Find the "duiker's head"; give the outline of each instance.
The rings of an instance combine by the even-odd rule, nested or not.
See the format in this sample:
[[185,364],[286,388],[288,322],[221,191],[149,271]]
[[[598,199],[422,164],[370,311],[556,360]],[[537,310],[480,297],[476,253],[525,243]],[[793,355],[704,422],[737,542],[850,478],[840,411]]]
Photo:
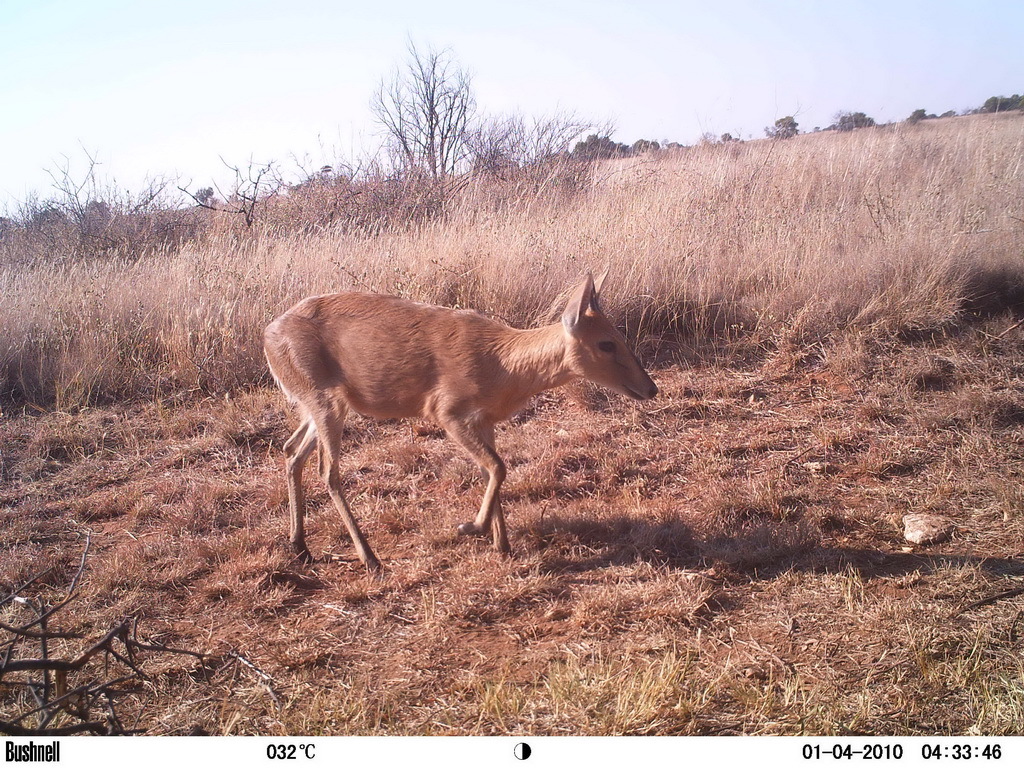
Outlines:
[[591,381],[638,400],[652,399],[658,392],[658,388],[643,368],[621,334],[610,322],[599,307],[598,299],[607,271],[595,282],[589,273],[581,284],[572,292],[562,316],[562,323],[565,333],[572,366],[579,375]]

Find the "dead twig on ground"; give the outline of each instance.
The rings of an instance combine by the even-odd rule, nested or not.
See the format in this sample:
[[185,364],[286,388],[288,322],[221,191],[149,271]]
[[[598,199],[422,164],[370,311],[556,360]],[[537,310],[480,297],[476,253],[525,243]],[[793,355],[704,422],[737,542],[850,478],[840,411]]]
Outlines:
[[[0,602],[0,606],[14,603],[34,611],[34,618],[20,625],[0,623],[0,630],[10,635],[0,640],[3,656],[0,662],[0,686],[19,691],[29,707],[10,720],[0,720],[0,732],[15,736],[93,734],[125,735],[137,732],[122,723],[116,705],[118,698],[140,691],[138,683],[152,678],[141,668],[137,655],[139,651],[184,654],[205,660],[201,653],[140,641],[138,637],[138,617],[126,617],[76,655],[62,658],[53,655],[53,642],[80,639],[83,634],[50,629],[49,620],[76,597],[75,592],[85,571],[91,539],[86,533],[82,555],[63,600],[51,606],[38,599],[19,594],[53,571],[53,566],[32,577]],[[68,678],[82,677],[87,681],[70,688]],[[29,644],[38,644],[38,653],[24,653]],[[123,674],[113,675],[116,665],[124,667]],[[102,662],[97,670],[93,661],[100,658]]]
[[235,659],[253,671],[260,679],[261,684],[266,688],[276,705],[280,708],[281,704],[280,699],[273,686],[275,682],[272,676],[265,672],[253,663],[235,651],[230,651],[227,655]]
[[949,619],[973,609],[994,603],[1001,600],[1024,594],[1024,587],[1007,590],[985,598],[977,600],[960,609],[957,610],[950,614]]

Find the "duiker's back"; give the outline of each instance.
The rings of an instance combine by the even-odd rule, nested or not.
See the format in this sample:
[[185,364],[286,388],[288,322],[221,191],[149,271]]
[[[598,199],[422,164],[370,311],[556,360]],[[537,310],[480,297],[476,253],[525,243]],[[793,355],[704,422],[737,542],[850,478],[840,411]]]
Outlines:
[[379,418],[399,418],[432,414],[431,399],[440,388],[458,391],[462,397],[478,396],[486,381],[500,375],[500,365],[494,352],[512,330],[476,312],[437,307],[392,296],[352,292],[306,298],[268,326],[264,336],[269,365],[286,391],[300,399],[300,391],[339,389],[355,412]]

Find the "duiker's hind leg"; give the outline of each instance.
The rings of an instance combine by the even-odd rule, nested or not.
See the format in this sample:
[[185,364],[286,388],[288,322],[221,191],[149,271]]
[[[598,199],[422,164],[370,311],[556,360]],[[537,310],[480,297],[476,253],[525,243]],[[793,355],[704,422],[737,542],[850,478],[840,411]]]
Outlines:
[[494,449],[494,425],[468,423],[453,417],[442,421],[447,433],[468,451],[484,472],[488,481],[479,513],[473,523],[465,523],[458,526],[458,533],[465,535],[484,535],[490,530],[494,547],[500,552],[506,555],[511,554],[511,549],[508,539],[505,521],[500,502],[500,487],[506,477],[506,469],[504,463]]
[[310,454],[317,444],[317,431],[311,418],[307,417],[285,444],[284,448],[286,456],[286,471],[289,499],[290,523],[290,539],[293,550],[303,562],[311,562],[312,558],[306,546],[304,535],[304,521],[305,501],[302,481],[303,471]]
[[343,426],[346,410],[342,404],[332,403],[315,416],[317,430],[320,434],[321,458],[321,472],[335,506],[341,516],[361,560],[369,571],[379,571],[381,566],[360,529],[341,490],[340,473],[338,462]]

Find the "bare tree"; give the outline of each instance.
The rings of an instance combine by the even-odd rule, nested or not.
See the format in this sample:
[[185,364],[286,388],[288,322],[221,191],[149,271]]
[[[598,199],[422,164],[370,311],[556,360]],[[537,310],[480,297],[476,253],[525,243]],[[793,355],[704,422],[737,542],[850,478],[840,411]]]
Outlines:
[[169,179],[148,177],[141,192],[132,192],[117,185],[115,180],[102,179],[98,172],[100,164],[96,155],[82,147],[86,162],[83,172],[74,172],[72,159],[66,156],[55,167],[46,170],[52,181],[53,194],[43,201],[32,195],[20,206],[20,220],[23,231],[46,242],[47,258],[71,258],[116,255],[135,258],[176,240],[190,231],[193,224],[175,212],[175,201],[166,193],[171,184]]
[[475,169],[501,176],[505,170],[529,167],[556,159],[568,153],[576,141],[585,133],[594,129],[594,124],[569,112],[559,112],[552,115],[535,118],[529,121],[519,114],[482,120],[468,135],[467,142]]
[[112,184],[102,185],[97,174],[97,168],[100,164],[95,155],[83,147],[87,166],[80,178],[76,178],[71,169],[71,160],[66,155],[56,168],[45,169],[57,194],[50,202],[77,224],[83,231],[96,232],[109,223],[115,215],[128,216],[149,213],[157,208],[170,182],[163,178],[148,178],[142,191],[134,195]]
[[242,217],[247,227],[252,227],[256,220],[259,207],[284,185],[275,162],[256,163],[251,157],[247,169],[232,165],[222,158],[221,162],[234,173],[235,178],[230,190],[226,192],[215,184],[216,190],[224,201],[220,204],[213,195],[213,188],[207,187],[192,193],[186,186],[178,186],[179,190],[190,197],[199,207],[238,215]]
[[373,114],[387,132],[398,160],[405,170],[426,174],[432,180],[443,180],[453,175],[467,153],[467,129],[474,116],[476,106],[468,73],[459,67],[450,50],[436,51],[430,48],[423,54],[410,41],[409,58],[404,68],[397,71],[390,81],[382,81],[371,101]]

